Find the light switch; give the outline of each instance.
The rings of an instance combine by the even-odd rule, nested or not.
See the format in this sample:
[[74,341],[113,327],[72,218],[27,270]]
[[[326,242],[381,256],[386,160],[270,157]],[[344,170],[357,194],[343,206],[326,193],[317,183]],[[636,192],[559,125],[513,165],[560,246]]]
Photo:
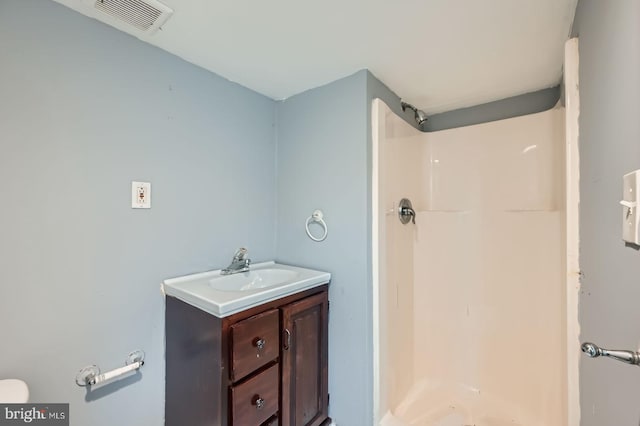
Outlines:
[[624,175],[623,180],[623,198],[620,202],[623,208],[623,240],[640,246],[639,225],[640,216],[638,213],[638,198],[640,179],[640,170],[635,171]]

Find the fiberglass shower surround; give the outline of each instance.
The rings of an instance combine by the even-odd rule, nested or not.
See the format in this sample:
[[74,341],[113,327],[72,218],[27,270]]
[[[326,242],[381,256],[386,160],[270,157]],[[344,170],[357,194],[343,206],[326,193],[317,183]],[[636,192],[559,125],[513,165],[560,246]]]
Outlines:
[[[426,134],[416,131],[378,100],[377,167],[377,189],[378,275],[378,324],[377,419],[381,425],[457,426],[471,424],[478,426],[561,426],[566,424],[566,360],[563,240],[564,232],[564,112],[562,107],[527,116]],[[404,198],[412,200],[416,223],[400,223],[397,204]],[[523,350],[533,341],[543,350]]]

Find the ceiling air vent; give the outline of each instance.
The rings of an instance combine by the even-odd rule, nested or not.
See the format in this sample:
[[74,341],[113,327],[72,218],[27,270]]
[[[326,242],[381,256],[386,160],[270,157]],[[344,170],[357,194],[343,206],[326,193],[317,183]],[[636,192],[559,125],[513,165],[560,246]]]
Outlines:
[[94,6],[99,10],[131,25],[140,30],[150,33],[155,32],[172,14],[173,10],[156,0],[96,0]]

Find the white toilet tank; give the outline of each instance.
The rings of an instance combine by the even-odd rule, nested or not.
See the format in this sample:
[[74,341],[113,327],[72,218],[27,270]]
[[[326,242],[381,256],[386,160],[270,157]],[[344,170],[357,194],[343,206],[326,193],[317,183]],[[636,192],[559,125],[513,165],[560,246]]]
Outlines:
[[29,396],[29,392],[28,387],[25,382],[21,380],[13,379],[5,379],[0,381],[0,403],[24,403],[28,402]]

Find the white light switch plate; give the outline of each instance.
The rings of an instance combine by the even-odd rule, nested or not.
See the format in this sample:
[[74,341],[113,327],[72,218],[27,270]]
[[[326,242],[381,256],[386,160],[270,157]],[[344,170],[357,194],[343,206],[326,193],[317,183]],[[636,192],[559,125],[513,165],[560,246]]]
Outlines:
[[140,182],[132,181],[132,208],[136,208],[147,209],[151,208],[151,184],[148,182]]

